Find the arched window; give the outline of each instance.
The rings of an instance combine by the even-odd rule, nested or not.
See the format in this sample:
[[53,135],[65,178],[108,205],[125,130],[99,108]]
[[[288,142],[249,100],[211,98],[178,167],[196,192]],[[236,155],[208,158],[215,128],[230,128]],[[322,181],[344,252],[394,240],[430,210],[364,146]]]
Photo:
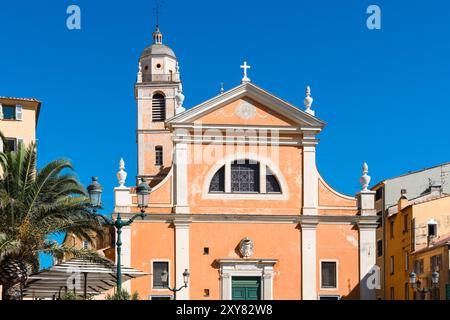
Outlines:
[[269,193],[281,193],[281,188],[277,178],[276,178],[275,174],[271,171],[269,167],[266,167],[266,192]]
[[234,161],[231,165],[231,192],[260,192],[259,179],[259,163],[252,162],[248,160],[243,161],[241,160],[239,161]]
[[216,172],[211,181],[209,191],[212,192],[225,192],[225,166],[224,166]]
[[162,93],[157,93],[153,95],[152,102],[152,122],[161,122],[166,120],[166,104],[165,97]]
[[[214,193],[266,193],[281,193],[282,191],[279,181],[275,175],[269,167],[257,162],[248,160],[240,160],[232,162],[230,165],[224,165],[216,172],[211,180],[209,187],[209,192]],[[265,174],[260,175],[262,169],[265,169]]]

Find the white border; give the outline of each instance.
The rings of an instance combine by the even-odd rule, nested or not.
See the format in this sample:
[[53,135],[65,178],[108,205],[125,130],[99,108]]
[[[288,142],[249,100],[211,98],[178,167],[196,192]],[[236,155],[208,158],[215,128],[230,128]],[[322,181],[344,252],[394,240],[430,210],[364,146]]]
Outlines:
[[[253,153],[248,153],[238,153],[226,156],[213,165],[208,172],[205,177],[202,193],[202,198],[210,200],[210,199],[221,200],[223,199],[228,200],[289,200],[289,189],[285,178],[279,169],[272,160],[263,156]],[[237,160],[241,160],[242,159],[259,162],[260,164],[268,167],[275,175],[281,187],[281,193],[278,194],[272,193],[210,193],[209,189],[211,181],[214,175],[220,168]],[[227,180],[226,176],[224,180]]]
[[[323,291],[338,291],[339,289],[339,260],[335,259],[323,259],[319,260],[319,271],[320,279],[319,277],[320,283],[320,290]],[[332,288],[328,288],[322,287],[322,263],[324,262],[332,262],[336,263],[336,287]]]
[[[153,278],[154,274],[153,267],[154,262],[167,262],[168,264],[168,283],[170,287],[170,281],[172,280],[171,275],[172,277],[171,268],[171,260],[167,259],[153,259],[150,261],[151,265],[151,271],[150,276],[151,274],[150,287],[150,291],[161,292],[171,292],[167,289],[159,288],[154,288],[153,283]],[[169,295],[171,294],[166,294]]]

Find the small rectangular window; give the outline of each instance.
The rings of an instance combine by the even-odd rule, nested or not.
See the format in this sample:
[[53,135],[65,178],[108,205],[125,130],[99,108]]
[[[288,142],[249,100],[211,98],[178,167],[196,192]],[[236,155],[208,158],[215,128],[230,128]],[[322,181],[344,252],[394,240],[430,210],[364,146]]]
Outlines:
[[204,293],[203,296],[205,297],[209,297],[210,295],[210,290],[208,289],[204,289]]
[[16,120],[16,107],[11,105],[3,105],[2,109],[3,113],[3,119],[10,120]]
[[390,298],[391,300],[395,300],[394,287],[391,287],[390,290]]
[[162,274],[164,270],[168,273],[167,282],[165,283],[170,283],[169,272],[169,263],[167,262],[153,262],[153,276],[152,274],[153,280],[153,288],[156,289],[162,289],[166,288],[162,281]]
[[409,270],[409,253],[410,252],[406,251],[404,253],[404,261],[405,271],[408,272]]
[[207,247],[206,246],[203,250],[203,254],[205,255],[209,255],[209,248]]
[[430,258],[431,271],[434,272],[440,272],[442,265],[442,255],[435,255]]
[[6,138],[7,145],[8,149],[8,151],[17,151],[17,140],[14,138]]
[[407,214],[406,213],[403,217],[403,231],[405,234],[408,230],[408,223],[409,215]]
[[163,164],[163,147],[161,146],[156,146],[155,149],[155,165],[160,166],[164,165]]
[[378,240],[377,243],[377,257],[381,257],[383,254],[383,242],[382,240]]
[[383,194],[383,189],[382,187],[376,190],[375,201],[377,201],[381,199]]
[[390,274],[393,275],[395,271],[395,265],[394,256],[391,256],[390,259]]
[[419,274],[423,274],[424,270],[424,260],[422,259],[418,260],[416,260],[414,264],[414,272],[419,275]]
[[324,288],[337,288],[337,269],[336,262],[321,262],[321,287]]
[[393,239],[394,237],[394,221],[392,221],[394,220],[390,221],[390,238]]
[[437,224],[431,223],[429,224],[428,225],[428,236],[431,237],[436,237],[437,235]]
[[405,300],[409,300],[409,295],[410,297],[409,293],[410,289],[409,291],[409,283],[405,283],[404,286],[405,296]]

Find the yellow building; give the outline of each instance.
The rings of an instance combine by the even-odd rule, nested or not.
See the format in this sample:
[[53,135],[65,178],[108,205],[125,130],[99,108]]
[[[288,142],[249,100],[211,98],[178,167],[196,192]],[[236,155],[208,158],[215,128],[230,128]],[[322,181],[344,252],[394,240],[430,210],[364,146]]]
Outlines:
[[[9,150],[16,150],[19,143],[23,142],[26,145],[36,141],[36,131],[41,105],[41,101],[31,98],[32,99],[24,98],[13,98],[0,96],[0,130],[6,138],[9,145]],[[4,146],[0,145],[2,151]]]
[[[103,226],[104,232],[103,237],[94,236],[94,243],[90,244],[89,242],[69,233],[66,234],[62,243],[67,246],[79,249],[83,249],[94,250],[105,256],[107,258],[114,262],[115,258],[115,228],[111,226]],[[65,256],[63,260],[69,260],[72,258],[69,256]]]
[[[386,253],[386,263],[385,268],[386,276],[384,286],[386,299],[395,300],[407,300],[423,298],[429,299],[431,295],[427,294],[421,296],[410,284],[410,275],[414,270],[424,287],[431,288],[430,275],[434,271],[429,265],[430,257],[436,255],[438,250],[436,245],[445,239],[450,232],[450,195],[442,193],[441,186],[431,186],[428,194],[409,200],[406,195],[406,190],[403,190],[397,205],[388,208],[385,220],[386,230]],[[448,282],[448,271],[442,270],[439,284],[441,298],[445,298],[445,286]],[[441,253],[440,264],[442,264],[445,256]],[[448,251],[446,257],[448,269]],[[420,259],[424,259],[421,266]]]
[[[450,233],[446,236],[442,236],[441,240],[433,242],[431,245],[413,252],[412,257],[412,261],[414,261],[414,272],[419,280],[420,286],[415,296],[415,299],[420,300],[429,299],[450,300],[450,263],[449,259],[450,243]],[[438,285],[433,288],[432,281],[432,276],[433,272],[439,272],[439,280]]]

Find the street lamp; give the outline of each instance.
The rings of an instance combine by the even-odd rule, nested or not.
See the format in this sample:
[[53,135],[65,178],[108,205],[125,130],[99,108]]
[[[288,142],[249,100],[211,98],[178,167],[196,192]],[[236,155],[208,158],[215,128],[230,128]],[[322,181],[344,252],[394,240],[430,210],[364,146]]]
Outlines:
[[[143,185],[144,181],[141,183],[137,189],[138,198],[142,198],[142,202],[139,205],[141,209],[141,213],[135,215],[127,221],[122,220],[120,211],[117,214],[117,218],[114,220],[108,218],[102,215],[96,213],[96,209],[101,207],[101,202],[102,186],[98,182],[98,178],[93,176],[91,185],[89,185],[87,189],[90,197],[91,205],[93,209],[94,215],[103,219],[105,224],[116,228],[117,236],[116,245],[117,257],[116,278],[117,290],[121,292],[122,286],[121,263],[121,248],[122,244],[121,237],[122,229],[123,227],[131,225],[137,217],[145,218],[145,209],[148,205],[148,195],[150,192],[148,184],[145,189]],[[147,196],[142,196],[145,194]]]
[[151,190],[145,178],[142,178],[141,182],[137,188],[136,187],[136,191],[138,198],[138,207],[141,209],[141,213],[144,213],[146,208],[148,207],[149,199],[149,195]]
[[169,271],[165,270],[161,273],[161,277],[162,283],[164,288],[169,290],[174,293],[174,300],[176,300],[176,296],[177,292],[183,289],[183,288],[187,288],[188,286],[190,274],[188,271],[188,269],[184,269],[186,270],[183,273],[184,285],[178,288],[173,288],[169,287],[168,282],[168,272]]
[[92,208],[94,209],[94,212],[96,212],[96,209],[101,207],[101,203],[102,187],[98,182],[98,177],[92,177],[92,182],[87,188]]
[[434,298],[437,300],[438,296],[437,298],[436,290],[438,287],[440,274],[436,271],[435,270],[432,274],[431,278],[432,282],[432,287],[430,288],[422,287],[422,284],[415,273],[413,272],[410,273],[409,278],[411,286],[415,291],[420,293],[425,294],[431,291],[431,290],[435,290]]

